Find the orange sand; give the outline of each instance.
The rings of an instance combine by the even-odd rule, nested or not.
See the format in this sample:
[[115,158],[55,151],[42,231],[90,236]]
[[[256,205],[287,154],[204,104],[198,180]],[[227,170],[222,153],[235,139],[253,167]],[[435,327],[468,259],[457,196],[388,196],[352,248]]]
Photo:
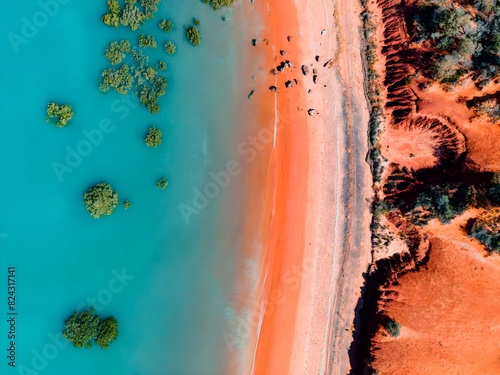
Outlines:
[[[253,374],[288,374],[291,350],[294,337],[294,322],[300,278],[290,273],[293,268],[301,265],[304,245],[305,195],[308,159],[307,124],[305,112],[297,113],[297,107],[303,106],[304,100],[303,91],[298,87],[285,91],[284,82],[292,77],[301,78],[297,69],[288,69],[288,71],[276,77],[270,75],[266,86],[266,96],[273,96],[267,103],[274,103],[275,99],[278,118],[276,140],[270,160],[267,199],[269,216],[263,225],[269,232],[263,263],[263,268],[267,271],[261,298],[266,301],[264,317],[260,330],[254,361]],[[266,52],[266,66],[269,71],[285,59],[293,61],[297,64],[300,53],[294,40],[296,33],[286,33],[297,29],[295,11],[291,3],[286,6],[273,0],[265,10],[263,4],[256,4],[265,24],[273,26],[265,29],[263,36],[269,43],[265,47],[260,39],[256,48],[263,48]],[[273,95],[267,88],[272,85],[278,86],[280,91]],[[284,57],[279,56],[279,49],[287,50]],[[292,35],[292,42],[288,42],[287,35]]]
[[[256,32],[257,44],[251,61],[261,63],[255,74],[255,92],[250,105],[256,112],[261,129],[273,129],[275,138],[270,150],[262,150],[247,183],[256,196],[251,196],[247,208],[249,216],[244,239],[245,255],[255,260],[257,242],[266,244],[261,255],[262,266],[258,282],[261,288],[254,293],[254,313],[246,323],[253,332],[246,338],[249,351],[244,364],[229,366],[228,374],[307,374],[331,372],[330,366],[345,373],[349,368],[348,350],[352,336],[351,329],[363,273],[366,269],[370,257],[369,204],[371,179],[368,166],[364,161],[367,149],[366,139],[368,114],[364,96],[360,38],[359,32],[360,20],[360,4],[335,0],[336,5],[318,0],[285,3],[279,0],[255,0],[253,4],[242,5],[249,18],[257,11],[265,28]],[[253,226],[261,217],[260,205],[256,214],[253,209],[261,197],[261,190],[251,186],[266,186],[264,217],[259,231]],[[286,59],[295,65],[274,76],[269,72]],[[268,156],[267,176],[257,169],[265,162]],[[303,64],[309,66],[310,74],[305,77],[300,70]],[[313,84],[313,68],[318,70],[318,82]],[[319,115],[308,116],[307,109],[317,109]],[[295,80],[293,88],[285,88],[285,81]],[[271,84],[279,88],[275,94],[268,89]],[[362,134],[354,140],[352,133]],[[348,200],[348,211],[343,210]],[[282,57],[279,50],[287,53]]]

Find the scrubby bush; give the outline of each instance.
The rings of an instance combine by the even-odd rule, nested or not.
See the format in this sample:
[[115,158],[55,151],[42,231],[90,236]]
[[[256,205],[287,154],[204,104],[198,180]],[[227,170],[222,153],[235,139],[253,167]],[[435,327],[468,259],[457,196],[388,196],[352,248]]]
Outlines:
[[123,207],[127,210],[131,207],[131,202],[129,200],[125,200],[123,203]]
[[174,54],[176,51],[176,46],[173,42],[169,41],[165,44],[165,51],[170,55]]
[[193,18],[193,24],[197,26],[198,25],[200,25],[200,23],[199,19],[195,18]]
[[163,19],[159,24],[160,29],[167,33],[168,33],[173,30],[174,26],[174,22],[171,20],[169,20]]
[[130,52],[130,42],[127,40],[123,40],[119,42],[115,41],[111,42],[105,50],[105,57],[110,61],[113,66],[120,63],[126,58],[126,54]]
[[490,253],[500,254],[500,209],[495,209],[489,212],[488,212],[477,218],[471,227],[469,232],[469,236],[478,240],[483,244]]
[[161,190],[166,189],[166,188],[168,185],[167,179],[165,177],[161,177],[156,183],[156,187]]
[[151,127],[150,127],[147,134],[145,138],[145,142],[148,147],[153,147],[155,148],[161,144],[162,140],[161,141],[162,134],[161,130],[153,126]]
[[[430,71],[432,75],[437,75],[436,79],[443,83],[450,84],[456,83],[462,75],[469,75],[475,82],[478,87],[483,87],[492,79],[496,78],[500,73],[500,7],[496,0],[482,0],[453,2],[433,0],[428,0],[419,10],[415,18],[415,39],[419,42],[427,41],[435,55],[442,56],[436,60],[433,67]],[[470,8],[470,3],[475,9]]]
[[498,172],[494,174],[492,179],[488,187],[488,198],[491,203],[490,202],[491,205],[500,206],[500,172]]
[[156,41],[153,36],[149,35],[147,35],[141,34],[138,39],[139,43],[139,47],[144,48],[157,48],[157,44]]
[[106,216],[111,215],[114,211],[118,204],[118,193],[112,189],[112,187],[107,183],[103,182],[97,184],[86,191],[83,196],[84,203],[88,212],[89,212],[91,216],[95,218],[99,218],[102,216]]
[[60,105],[54,102],[50,102],[47,106],[47,114],[46,121],[56,126],[61,128],[67,125],[69,121],[73,118],[74,114],[73,110],[70,106],[66,104]]
[[492,122],[496,123],[500,121],[500,105],[496,99],[489,99],[475,105],[474,108],[475,115],[478,117],[485,116],[489,118]]
[[398,337],[400,334],[400,324],[393,320],[388,320],[386,324],[385,323],[385,328],[388,334],[393,337]]
[[190,26],[186,27],[186,36],[188,40],[193,46],[197,46],[201,44],[201,35],[198,29],[194,26]]
[[461,68],[460,69],[459,58],[457,54],[453,53],[438,57],[434,65],[431,72],[431,78],[441,83],[454,85],[458,82],[460,78],[464,75],[465,71]]
[[420,41],[431,40],[437,48],[450,51],[455,47],[460,38],[465,38],[469,37],[472,31],[471,24],[472,19],[470,14],[461,7],[452,4],[448,6],[442,5],[437,5],[423,6],[415,17],[418,34]]
[[462,214],[473,201],[475,193],[473,187],[467,184],[454,184],[453,183],[425,187],[423,191],[419,195],[414,204],[414,208],[421,208],[428,213],[427,218],[438,218],[442,223],[447,223],[458,215]]
[[95,315],[95,311],[92,308],[82,312],[76,312],[65,321],[63,336],[76,347],[83,348],[90,348],[94,342],[103,349],[108,348],[109,344],[118,337],[118,323],[114,317],[109,317],[105,319],[101,319]]

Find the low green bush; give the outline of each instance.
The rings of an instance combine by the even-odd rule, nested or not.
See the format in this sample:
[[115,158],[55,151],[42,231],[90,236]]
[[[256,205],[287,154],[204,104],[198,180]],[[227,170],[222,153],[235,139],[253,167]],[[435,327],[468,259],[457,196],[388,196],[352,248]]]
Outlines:
[[95,185],[91,187],[84,193],[83,198],[86,208],[90,215],[95,218],[99,218],[102,216],[107,216],[111,215],[114,211],[118,204],[118,193],[112,189],[112,187],[107,183],[103,182]]
[[105,319],[101,319],[95,315],[95,311],[92,308],[82,312],[76,312],[65,321],[65,326],[63,332],[63,337],[73,344],[74,347],[83,348],[90,348],[94,342],[103,349],[107,349],[111,342],[117,339],[118,335],[118,323],[114,317],[109,317]]
[[66,104],[60,105],[54,102],[50,102],[47,106],[47,114],[46,121],[56,126],[61,128],[67,125],[72,118],[73,118],[74,114],[72,107]]
[[156,183],[156,187],[161,190],[165,190],[168,185],[168,183],[166,177],[161,177]]
[[162,141],[161,136],[162,138],[162,134],[161,130],[153,126],[151,127],[150,127],[147,134],[145,138],[145,142],[148,147],[153,147],[155,148],[160,145]]
[[201,34],[197,27],[193,26],[187,26],[186,29],[186,36],[188,40],[193,46],[197,46],[201,44]]

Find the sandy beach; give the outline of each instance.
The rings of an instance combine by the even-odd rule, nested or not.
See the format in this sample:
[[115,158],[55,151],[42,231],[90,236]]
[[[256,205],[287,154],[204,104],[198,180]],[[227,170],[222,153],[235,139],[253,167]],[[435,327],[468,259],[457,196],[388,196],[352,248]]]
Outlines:
[[260,118],[263,128],[273,124],[274,139],[269,151],[270,159],[267,176],[259,181],[266,184],[266,202],[261,231],[263,244],[262,263],[255,315],[260,317],[249,345],[246,365],[239,367],[239,374],[346,374],[349,369],[349,348],[351,344],[355,308],[363,280],[362,276],[370,260],[369,202],[371,195],[371,174],[365,158],[367,152],[368,110],[364,93],[360,16],[361,6],[356,2],[337,0],[330,3],[316,0],[305,3],[298,0],[285,5],[277,0],[257,1],[247,7],[249,12],[258,12],[265,26],[256,39],[255,49],[264,55],[262,70],[266,81],[258,80],[260,91],[255,91],[255,99],[259,104]]

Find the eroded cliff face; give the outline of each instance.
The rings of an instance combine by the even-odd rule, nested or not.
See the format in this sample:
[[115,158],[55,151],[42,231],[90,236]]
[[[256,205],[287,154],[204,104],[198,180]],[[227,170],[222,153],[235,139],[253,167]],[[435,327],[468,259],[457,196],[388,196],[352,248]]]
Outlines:
[[418,215],[409,215],[405,204],[411,205],[424,187],[438,182],[471,180],[471,173],[497,170],[500,163],[500,153],[495,153],[488,165],[484,165],[478,143],[494,145],[493,139],[485,139],[475,127],[479,124],[483,126],[483,130],[500,139],[500,127],[475,118],[467,103],[479,96],[484,95],[482,91],[500,92],[497,82],[484,89],[478,89],[471,80],[464,80],[463,84],[452,89],[444,88],[421,75],[428,67],[431,54],[425,46],[415,44],[413,20],[419,0],[375,0],[365,4],[378,30],[376,34],[376,52],[378,60],[370,63],[379,75],[383,117],[378,144],[372,146],[380,151],[383,168],[380,181],[374,182],[379,202],[384,202],[388,208],[374,213],[373,234],[374,242],[373,261],[366,279],[363,304],[360,315],[360,336],[352,356],[353,369],[352,374],[369,374],[375,372],[369,364],[377,358],[378,343],[374,338],[388,318],[387,302],[399,298],[393,287],[402,276],[421,269],[428,261],[431,254],[431,235],[425,226],[417,225]]

